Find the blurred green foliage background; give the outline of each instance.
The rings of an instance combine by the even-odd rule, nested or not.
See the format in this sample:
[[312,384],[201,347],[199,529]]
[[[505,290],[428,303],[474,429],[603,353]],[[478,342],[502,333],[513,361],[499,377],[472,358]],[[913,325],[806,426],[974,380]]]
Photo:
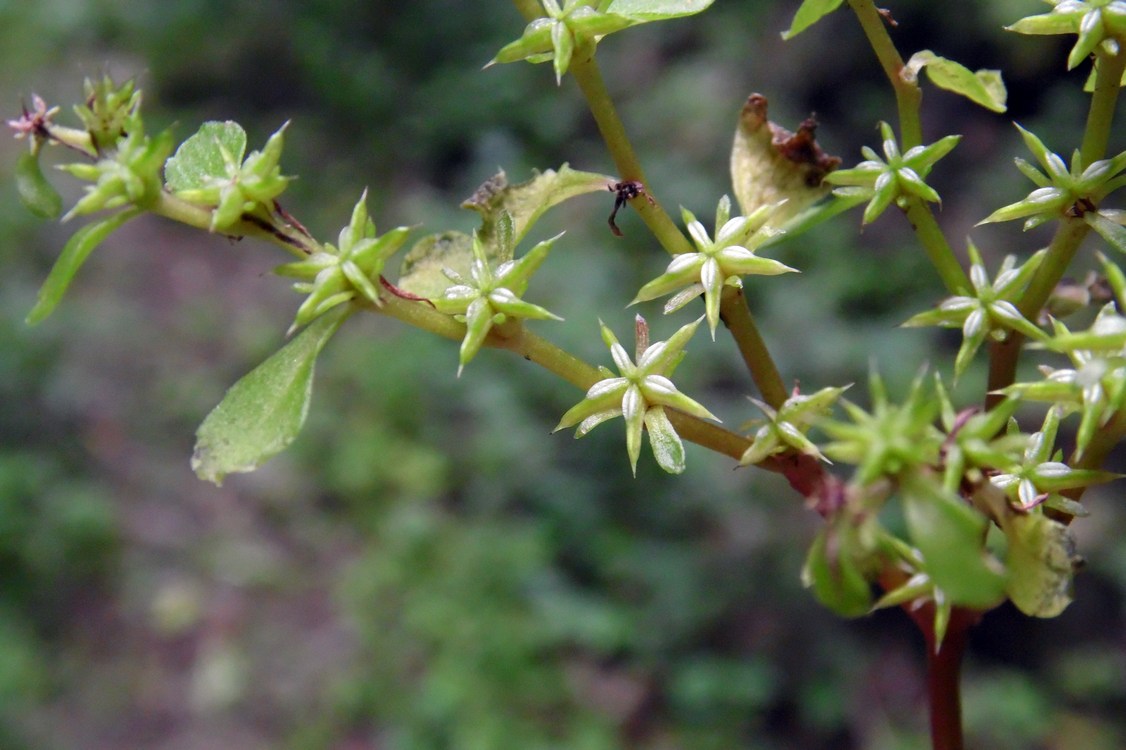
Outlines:
[[[216,488],[196,480],[188,466],[194,429],[231,383],[279,346],[299,299],[268,271],[282,259],[271,248],[210,237],[156,220],[138,221],[99,249],[56,315],[32,331],[22,321],[71,226],[40,225],[16,201],[10,170],[23,143],[0,141],[0,748],[314,748],[414,750],[833,748],[925,748],[921,642],[900,611],[846,623],[817,607],[797,578],[817,520],[779,479],[691,447],[686,475],[665,477],[645,454],[634,481],[614,422],[578,442],[549,430],[581,393],[520,361],[485,351],[455,380],[456,347],[373,316],[350,322],[322,356],[311,422],[297,445],[262,470]],[[548,66],[479,67],[524,25],[508,3],[200,0],[0,2],[0,102],[12,118],[33,92],[62,105],[80,99],[82,76],[138,77],[151,130],[171,124],[183,139],[204,119],[238,119],[257,144],[288,119],[286,173],[299,175],[284,205],[320,237],[334,237],[364,187],[377,225],[472,230],[475,216],[456,205],[500,166],[515,180],[560,164],[609,173],[613,168],[570,81],[556,90]],[[728,186],[726,159],[737,111],[751,91],[767,95],[774,120],[791,127],[816,110],[825,148],[853,163],[895,106],[854,21],[841,11],[788,44],[778,39],[797,3],[721,1],[701,17],[616,34],[599,48],[604,72],[662,203],[709,215]],[[1004,606],[976,629],[966,670],[966,721],[973,748],[1114,748],[1126,745],[1126,536],[1118,488],[1088,494],[1094,517],[1075,526],[1089,568],[1078,580],[1077,602],[1056,621],[1030,621]],[[853,213],[773,253],[803,274],[749,285],[749,298],[786,377],[810,389],[862,381],[873,358],[896,390],[927,360],[948,369],[955,337],[894,327],[942,294],[901,218],[891,213],[859,235]],[[1000,26],[1045,7],[1029,0],[949,4],[895,0],[896,38],[905,54],[927,47],[972,67],[1003,67],[1012,109],[998,117],[931,88],[926,95],[927,138],[960,131],[965,139],[935,173],[944,224],[957,239],[994,208],[1028,191],[1009,159],[1020,151],[1011,118],[1069,154],[1085,116],[1084,71],[1062,75],[1067,41],[1006,35]],[[609,236],[610,195],[579,198],[546,217],[533,240],[567,229],[529,297],[568,319],[541,331],[590,361],[606,362],[597,317],[628,338],[626,300],[666,262],[634,216],[619,218],[626,239]],[[756,415],[734,350],[697,339],[681,372],[683,388],[735,425]],[[1031,252],[1043,238],[1006,225],[972,230],[986,253]],[[973,400],[985,377],[975,370],[959,386]],[[676,328],[646,306],[657,337]]]

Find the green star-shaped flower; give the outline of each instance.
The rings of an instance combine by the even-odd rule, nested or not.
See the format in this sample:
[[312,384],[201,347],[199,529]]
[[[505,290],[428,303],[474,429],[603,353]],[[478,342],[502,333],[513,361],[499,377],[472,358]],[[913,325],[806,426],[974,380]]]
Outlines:
[[439,311],[452,315],[466,324],[467,330],[460,348],[458,376],[466,364],[476,355],[493,326],[503,323],[510,317],[517,319],[563,319],[544,308],[527,302],[522,299],[532,275],[543,262],[554,243],[562,234],[553,237],[538,244],[519,260],[513,260],[513,224],[511,216],[504,211],[497,222],[496,240],[499,245],[497,257],[503,260],[495,269],[491,267],[487,251],[478,234],[473,239],[474,259],[471,264],[469,280],[448,268],[442,271],[454,283],[432,302]]
[[1068,57],[1068,70],[1072,69],[1094,52],[1101,43],[1108,40],[1115,40],[1120,44],[1126,43],[1126,3],[1121,0],[1045,0],[1054,8],[1049,13],[1023,18],[1006,29],[1020,33],[1038,35],[1077,34],[1078,38]]
[[337,305],[362,297],[377,307],[382,305],[377,284],[386,260],[401,247],[410,231],[410,227],[398,227],[378,237],[375,226],[366,211],[366,190],[354,208],[350,222],[339,234],[338,247],[326,243],[322,249],[304,260],[279,266],[274,271],[280,275],[302,279],[293,288],[308,295],[296,315],[291,331],[305,325]]
[[1126,240],[1114,238],[1116,231],[1126,235],[1117,212],[1097,210],[1098,204],[1109,194],[1126,184],[1126,150],[1111,159],[1099,160],[1086,167],[1078,151],[1073,153],[1070,170],[1059,155],[1049,151],[1040,139],[1017,124],[1026,145],[1043,167],[1044,172],[1022,158],[1015,159],[1016,167],[1039,187],[1021,201],[1002,207],[980,222],[980,224],[1005,221],[1028,217],[1024,225],[1026,231],[1045,222],[1067,216],[1085,218],[1089,224],[1112,244],[1126,252]]
[[75,107],[75,112],[81,120],[89,136],[89,141],[95,153],[100,154],[113,148],[121,138],[127,134],[141,129],[140,112],[142,94],[131,79],[118,87],[109,76],[104,76],[100,81],[84,80],[85,104]]
[[555,0],[541,0],[546,16],[537,19],[528,24],[521,38],[503,47],[489,64],[515,62],[523,59],[536,64],[552,60],[558,84],[568,68],[576,47],[584,43],[595,44],[604,36],[638,23],[635,19],[612,13],[601,12],[591,6],[597,4],[589,0],[565,0],[562,6]]
[[86,188],[86,193],[61,220],[65,221],[75,216],[126,205],[147,206],[159,196],[162,187],[161,170],[174,145],[171,131],[165,131],[155,138],[147,137],[141,128],[139,115],[135,120],[135,128],[118,141],[114,149],[105,151],[105,156],[93,164],[85,163],[68,164],[60,167],[74,176],[95,183]]
[[669,378],[684,354],[683,349],[694,333],[702,318],[681,328],[669,340],[648,345],[648,326],[641,316],[636,317],[637,344],[635,364],[609,328],[600,321],[602,337],[609,349],[619,372],[616,377],[607,368],[599,368],[605,376],[588,390],[584,399],[564,414],[554,431],[578,425],[575,437],[581,437],[603,422],[621,415],[625,419],[627,450],[634,476],[640,452],[642,432],[647,430],[654,456],[661,468],[670,473],[680,474],[685,468],[685,456],[682,442],[672,425],[665,410],[671,408],[704,419],[719,420],[707,409],[678,390]]
[[1048,410],[1041,430],[1031,435],[1020,459],[999,467],[1000,471],[990,477],[991,483],[1005,492],[1019,509],[1027,511],[1045,501],[1055,494],[1065,490],[1083,487],[1116,479],[1120,475],[1103,471],[1075,469],[1053,456],[1054,445],[1060,421],[1061,410],[1056,406]]
[[749,216],[730,217],[731,204],[729,196],[724,196],[718,204],[716,216],[716,237],[713,241],[691,211],[682,207],[682,217],[698,252],[675,255],[662,275],[644,285],[630,304],[651,300],[680,289],[666,304],[664,310],[666,314],[679,309],[701,294],[705,296],[705,313],[713,340],[718,321],[722,290],[725,285],[741,288],[743,275],[776,275],[797,270],[775,260],[758,257],[755,252],[759,245],[781,232],[767,224],[770,215],[781,203],[762,206]]
[[820,447],[823,453],[833,459],[856,465],[855,483],[863,487],[883,476],[898,476],[919,466],[930,466],[936,464],[943,437],[934,424],[940,404],[924,387],[925,380],[922,373],[914,380],[908,396],[902,406],[890,403],[881,377],[874,370],[868,379],[872,405],[870,413],[846,399],[841,399],[842,406],[851,418],[851,422],[823,419],[817,424],[833,441]]
[[971,241],[967,247],[971,260],[969,276],[973,289],[971,294],[950,297],[933,309],[915,315],[902,324],[906,327],[937,326],[963,329],[963,341],[955,360],[955,378],[960,377],[988,335],[1001,340],[1010,329],[1035,339],[1046,339],[1046,333],[1022,316],[1015,304],[1044,257],[1044,251],[1037,252],[1018,268],[1015,256],[1006,256],[995,280],[991,283],[985,270],[980,253]]
[[861,149],[866,159],[854,168],[834,171],[825,177],[825,182],[836,185],[859,187],[871,191],[871,198],[863,213],[863,223],[868,224],[880,216],[892,203],[915,198],[930,202],[942,202],[936,191],[924,182],[934,164],[956,146],[962,136],[950,135],[928,146],[916,146],[901,154],[892,129],[886,122],[880,122],[885,159],[881,159],[872,149],[866,146]]
[[[1015,383],[1002,390],[1005,395],[1016,395],[1031,400],[1057,404],[1067,412],[1078,411],[1081,416],[1076,435],[1076,456],[1081,456],[1098,429],[1107,423],[1126,403],[1126,358],[1120,346],[1109,350],[1101,350],[1097,347],[1085,348],[1071,348],[1078,342],[1085,342],[1085,338],[1075,338],[1062,322],[1054,321],[1055,337],[1045,342],[1046,347],[1064,349],[1074,365],[1070,368],[1055,368],[1040,366],[1045,379],[1037,382]],[[1121,340],[1122,323],[1115,322],[1109,336],[1110,344]],[[1100,325],[1098,319],[1092,327],[1096,332],[1095,339],[1104,338],[1097,333]],[[1100,318],[1111,314],[1105,308]]]
[[957,411],[940,377],[935,375],[935,391],[941,406],[941,426],[946,433],[940,458],[943,469],[943,489],[950,494],[957,494],[966,484],[975,485],[981,482],[985,474],[1010,463],[1027,445],[1027,436],[1015,430],[1016,424],[1011,418],[1021,401],[1014,397],[1005,399],[987,411],[973,408]]
[[791,396],[776,410],[756,399],[750,399],[766,415],[767,420],[755,433],[752,444],[744,453],[740,460],[741,465],[756,464],[772,455],[790,450],[794,450],[827,461],[818,448],[805,434],[814,423],[828,412],[839,397],[849,386],[839,387],[828,387],[811,394],[800,394],[796,388]]
[[193,203],[215,206],[210,227],[212,231],[221,231],[232,226],[240,220],[243,214],[253,211],[258,206],[271,207],[275,198],[285,190],[292,178],[281,175],[279,164],[284,142],[285,123],[269,139],[261,151],[253,151],[241,163],[236,155],[232,154],[220,143],[225,174],[221,176],[206,176],[202,187],[177,191],[177,197]]

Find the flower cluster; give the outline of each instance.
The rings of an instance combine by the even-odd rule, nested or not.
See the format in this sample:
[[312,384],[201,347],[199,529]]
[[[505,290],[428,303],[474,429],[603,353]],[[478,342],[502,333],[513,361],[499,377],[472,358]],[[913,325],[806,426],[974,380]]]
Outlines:
[[502,212],[497,222],[495,240],[498,246],[496,255],[504,260],[494,269],[490,263],[489,255],[478,233],[473,239],[473,259],[468,280],[450,269],[443,269],[446,276],[453,282],[440,297],[434,299],[433,304],[440,311],[454,316],[466,324],[466,333],[459,351],[459,377],[463,368],[478,352],[490,330],[509,319],[562,319],[542,307],[522,300],[532,275],[543,262],[559,235],[539,243],[518,260],[513,260],[514,244],[514,231],[512,217],[506,212]]
[[686,466],[682,441],[670,421],[666,408],[674,409],[699,418],[720,421],[710,411],[678,390],[669,378],[684,354],[683,349],[694,333],[702,318],[681,328],[667,340],[648,345],[648,325],[642,317],[636,316],[636,364],[609,328],[600,322],[603,341],[608,347],[619,372],[618,377],[605,368],[600,368],[605,376],[589,388],[584,399],[566,412],[557,424],[555,431],[578,425],[575,437],[581,437],[603,422],[619,416],[625,419],[627,449],[634,475],[640,453],[642,433],[648,431],[654,456],[661,468],[670,473],[681,473]]
[[1027,230],[1051,220],[1067,217],[1083,218],[1113,245],[1126,253],[1126,231],[1120,226],[1124,219],[1122,212],[1097,209],[1106,196],[1126,184],[1126,150],[1111,159],[1099,160],[1085,166],[1078,151],[1074,152],[1069,169],[1060,156],[1050,151],[1036,135],[1017,125],[1025,143],[1042,167],[1043,171],[1021,158],[1015,158],[1016,167],[1037,186],[1025,199],[998,209],[980,223],[998,222],[1027,218],[1023,227]]
[[104,151],[105,156],[94,163],[73,163],[60,167],[77,178],[94,183],[86,188],[85,195],[63,216],[64,221],[75,216],[130,205],[146,207],[157,199],[163,187],[162,170],[165,161],[172,152],[174,144],[170,130],[154,138],[146,136],[137,117],[127,134],[118,140],[115,147]]
[[924,386],[925,380],[922,373],[916,378],[904,403],[896,406],[889,401],[882,378],[874,369],[869,378],[870,395],[872,405],[870,413],[844,398],[840,401],[852,422],[823,419],[817,424],[832,440],[821,448],[826,456],[857,466],[854,482],[862,487],[881,477],[895,477],[917,467],[936,465],[943,434],[934,425],[940,406]]
[[752,444],[744,453],[740,460],[740,465],[757,464],[772,455],[790,450],[796,450],[807,455],[826,460],[817,447],[805,434],[816,422],[828,412],[841,395],[849,386],[824,388],[812,394],[801,394],[797,390],[776,410],[756,399],[750,399],[766,416],[766,421],[754,434]]
[[741,287],[743,275],[775,275],[797,271],[779,261],[758,257],[755,252],[759,245],[781,232],[767,224],[772,213],[781,203],[762,206],[748,216],[730,217],[731,205],[729,196],[724,196],[718,204],[716,216],[716,236],[712,241],[705,228],[688,209],[682,208],[682,216],[697,251],[675,256],[663,274],[644,285],[630,304],[648,301],[680,289],[667,303],[664,310],[666,314],[679,309],[701,294],[705,296],[705,315],[714,341],[723,286]]
[[287,123],[270,136],[262,150],[251,152],[244,160],[242,150],[246,143],[240,127],[237,132],[242,136],[234,150],[220,139],[203,131],[195,137],[205,140],[211,136],[213,142],[202,144],[218,155],[219,161],[204,175],[193,175],[183,186],[170,179],[170,187],[177,197],[192,203],[214,207],[210,229],[214,231],[222,231],[230,228],[242,219],[243,215],[261,207],[270,208],[277,197],[285,190],[292,178],[281,175],[280,162]]
[[359,298],[378,307],[382,304],[377,285],[386,260],[401,247],[410,231],[410,227],[398,227],[380,236],[366,210],[366,190],[355,206],[349,224],[340,231],[337,248],[328,243],[305,260],[282,265],[274,270],[277,274],[302,280],[294,284],[294,289],[308,295],[298,310],[291,330],[304,326],[338,305]]
[[1078,38],[1069,55],[1067,63],[1069,70],[1074,68],[1094,52],[1102,43],[1111,40],[1121,44],[1126,43],[1126,3],[1121,0],[1046,0],[1054,8],[1048,13],[1024,18],[1007,28],[1018,33],[1040,35],[1076,34]]
[[558,84],[569,67],[575,49],[584,44],[594,45],[605,35],[624,29],[636,23],[633,19],[613,13],[601,12],[593,7],[589,0],[564,0],[562,7],[557,0],[542,0],[543,7],[547,15],[531,22],[526,28],[521,38],[503,47],[489,64],[515,62],[523,59],[533,63],[552,61]]
[[914,198],[930,202],[941,202],[938,193],[924,182],[933,165],[956,146],[962,136],[951,135],[927,146],[915,146],[902,154],[890,126],[885,122],[880,122],[885,158],[881,159],[869,146],[862,147],[862,153],[867,159],[853,168],[837,170],[827,175],[824,180],[830,184],[858,188],[870,193],[871,198],[863,213],[863,223],[868,224],[875,220],[893,203]]
[[1037,252],[1017,268],[1015,256],[1006,256],[995,280],[990,283],[980,252],[971,241],[968,247],[971,263],[969,277],[973,288],[970,294],[953,296],[940,303],[937,308],[917,314],[902,324],[907,327],[936,326],[962,329],[963,341],[956,357],[954,366],[955,378],[960,377],[986,338],[1002,339],[1009,331],[1017,331],[1033,339],[1045,339],[1046,334],[1022,315],[1015,305],[1044,256],[1044,251]]

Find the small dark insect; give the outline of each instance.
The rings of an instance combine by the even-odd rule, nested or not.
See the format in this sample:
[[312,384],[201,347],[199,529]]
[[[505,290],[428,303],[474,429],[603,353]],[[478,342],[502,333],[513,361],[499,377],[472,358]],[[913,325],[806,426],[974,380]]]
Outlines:
[[1089,198],[1081,197],[1071,206],[1065,212],[1066,215],[1073,218],[1080,218],[1086,214],[1097,210],[1096,206]]
[[608,219],[608,223],[613,234],[619,237],[624,235],[616,224],[615,219],[618,211],[629,201],[644,194],[652,205],[653,201],[646,193],[644,185],[640,181],[632,180],[630,181],[623,181],[607,186],[609,191],[615,193],[615,200],[613,209]]

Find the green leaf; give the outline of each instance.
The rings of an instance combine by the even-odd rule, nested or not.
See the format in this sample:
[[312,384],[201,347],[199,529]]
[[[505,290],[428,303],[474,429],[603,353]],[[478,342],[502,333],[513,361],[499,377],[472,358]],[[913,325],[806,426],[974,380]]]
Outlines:
[[305,421],[311,398],[316,357],[329,339],[352,310],[351,306],[343,306],[315,320],[282,348],[232,386],[219,404],[206,418],[198,430],[191,466],[200,478],[219,485],[227,474],[252,471],[292,443]]
[[873,599],[871,587],[843,538],[838,524],[825,526],[815,538],[808,553],[802,573],[803,583],[811,589],[819,602],[834,612],[845,617],[859,617],[869,613]]
[[905,68],[916,76],[924,67],[928,77],[932,83],[940,88],[959,94],[994,112],[1005,112],[1007,92],[999,71],[984,69],[973,72],[959,63],[936,55],[931,50],[924,50],[912,55]]
[[705,10],[713,4],[714,0],[613,0],[604,12],[650,21],[668,19],[696,14]]
[[208,186],[211,181],[229,179],[228,163],[241,166],[247,142],[246,133],[238,123],[231,121],[222,122],[210,121],[203,124],[196,133],[183,142],[165,164],[165,179],[168,188],[174,192],[199,189]]
[[1053,617],[1058,615],[1071,603],[1073,596],[1072,585],[1074,573],[1080,560],[1075,551],[1075,542],[1068,527],[1037,512],[1013,516],[1004,523],[1008,544],[1007,566],[1009,570],[1007,593],[1017,607],[1026,615],[1038,617]]
[[804,0],[795,15],[790,28],[781,35],[784,40],[789,40],[831,12],[835,10],[842,4],[842,0]]
[[926,570],[934,584],[946,594],[952,603],[975,608],[988,608],[998,603],[1004,594],[1005,577],[982,547],[988,519],[958,498],[944,491],[934,482],[915,474],[904,482],[904,503],[905,515],[912,542],[923,555]]
[[128,221],[142,213],[142,209],[129,209],[80,228],[67,242],[38,293],[37,302],[26,318],[26,322],[31,325],[39,323],[51,314],[61,299],[72,280],[91,252],[111,234]]
[[62,209],[62,198],[43,174],[39,164],[38,154],[28,151],[18,158],[14,173],[18,193],[22,204],[34,215],[43,219],[53,219],[58,217]]
[[1115,249],[1126,254],[1126,227],[1114,222],[1097,212],[1089,212],[1084,215],[1084,221]]
[[514,246],[519,243],[542,214],[548,209],[570,198],[587,193],[604,191],[617,181],[611,176],[573,170],[567,164],[563,164],[558,171],[550,170],[535,174],[530,180],[518,184],[510,185],[504,172],[499,172],[480,186],[461,206],[478,212],[482,216],[483,225],[479,233],[480,240],[487,248],[495,245],[493,236],[496,222],[502,212],[507,211],[512,217],[514,232]]
[[808,207],[781,224],[779,228],[781,232],[769,238],[759,245],[760,250],[801,235],[819,224],[869,200],[870,194],[865,191],[852,188],[837,188],[831,196]]
[[470,268],[474,258],[472,237],[462,232],[449,231],[420,238],[406,255],[401,266],[399,279],[395,285],[408,292],[429,299],[439,298],[452,282],[443,270],[450,269],[468,280],[470,273]]

